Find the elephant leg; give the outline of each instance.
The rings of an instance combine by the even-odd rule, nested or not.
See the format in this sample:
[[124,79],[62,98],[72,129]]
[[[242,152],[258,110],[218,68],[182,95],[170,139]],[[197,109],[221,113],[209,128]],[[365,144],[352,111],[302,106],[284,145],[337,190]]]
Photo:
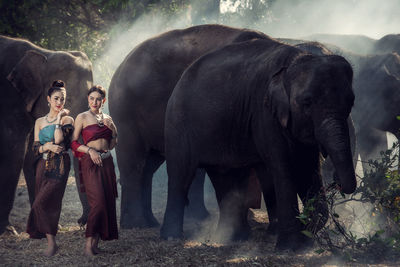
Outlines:
[[151,197],[152,199],[152,187],[153,175],[160,166],[164,161],[164,157],[158,154],[153,152],[147,157],[145,167],[143,173],[143,190],[142,194],[143,200],[142,198],[143,208],[143,214],[146,221],[146,227],[158,227],[159,223],[154,216],[152,210]]
[[21,170],[23,166],[24,155],[26,150],[26,143],[19,140],[11,142],[3,143],[2,147],[2,151],[0,153],[0,170],[1,174],[0,181],[0,187],[2,190],[0,196],[0,234],[4,232],[7,225],[9,225],[9,215],[13,207],[15,195],[16,190]]
[[145,191],[144,186],[149,186],[143,182],[143,173],[148,152],[145,146],[145,143],[139,135],[131,130],[132,125],[121,125],[119,131],[119,143],[124,145],[120,145],[116,147],[117,159],[120,173],[121,195],[121,208],[120,227],[124,229],[129,229],[135,227],[149,227],[148,223],[145,217],[143,197]]
[[181,141],[185,139],[178,134],[176,138],[171,138],[172,142],[169,145],[167,137],[166,140],[166,152],[168,181],[168,193],[166,209],[162,226],[160,230],[160,234],[163,239],[178,238],[183,238],[183,222],[185,205],[188,204],[188,194],[189,188],[195,176],[197,168],[197,161],[194,161],[195,157],[190,155],[186,149],[185,144]]
[[250,169],[248,168],[244,168],[242,169],[233,169],[227,172],[222,173],[217,171],[207,170],[208,173],[215,190],[220,212],[219,220],[217,230],[217,236],[222,240],[231,240],[235,241],[240,240],[247,240],[250,233],[250,228],[248,224],[247,217],[248,207],[246,202],[247,190],[249,181]]
[[[273,208],[268,212],[272,218],[276,213],[278,220],[278,233],[276,247],[277,250],[297,250],[303,247],[306,236],[300,232],[303,228],[300,222],[297,218],[299,211],[297,197],[297,190],[292,178],[293,174],[292,166],[285,151],[286,150],[278,149],[283,147],[278,146],[277,149],[272,150],[270,154],[275,156],[273,157],[265,156],[267,165],[265,168],[269,171],[260,174],[259,181],[263,189],[263,193],[266,199],[267,210]],[[274,191],[275,193],[275,199],[270,195]],[[273,184],[273,190],[271,189]],[[263,170],[259,168],[258,170]]]
[[[312,205],[313,210],[309,216],[311,216],[311,221],[309,225],[305,226],[309,230],[315,233],[319,231],[323,227],[324,227],[328,219],[328,207],[323,187],[322,179],[319,170],[319,151],[315,148],[313,149],[305,149],[301,151],[301,154],[296,155],[294,165],[296,176],[295,183],[298,194],[304,206],[307,205]],[[312,244],[310,239],[309,241],[310,245]]]
[[275,190],[273,180],[271,175],[265,167],[266,166],[257,166],[256,169],[257,177],[263,180],[262,186],[262,190],[265,203],[267,211],[269,223],[267,232],[271,234],[276,234],[278,230],[278,225],[277,204],[275,194]]
[[[32,150],[33,149],[27,149],[24,160],[23,169],[23,171],[25,179],[27,186],[30,204],[31,205],[33,204],[35,196],[35,177],[34,158],[34,154]],[[31,132],[27,138],[28,138],[28,148],[31,148],[33,143],[33,132]]]
[[81,225],[85,225],[87,223],[88,215],[90,210],[90,206],[89,206],[86,193],[82,192],[80,186],[81,188],[81,180],[79,168],[79,160],[75,157],[73,156],[71,152],[70,153],[71,161],[73,164],[75,179],[76,186],[78,194],[82,207],[82,214],[80,218],[79,218],[77,222]]
[[197,169],[195,177],[193,181],[189,190],[189,196],[188,194],[189,201],[189,205],[185,209],[185,217],[191,218],[199,220],[204,220],[210,215],[205,206],[204,201],[204,189],[205,175],[206,173],[204,169]]
[[358,139],[359,149],[364,175],[367,171],[371,170],[371,166],[368,164],[368,160],[375,160],[381,158],[380,152],[387,150],[388,146],[387,141],[387,137],[386,132],[382,131],[372,128],[364,129],[358,131]]

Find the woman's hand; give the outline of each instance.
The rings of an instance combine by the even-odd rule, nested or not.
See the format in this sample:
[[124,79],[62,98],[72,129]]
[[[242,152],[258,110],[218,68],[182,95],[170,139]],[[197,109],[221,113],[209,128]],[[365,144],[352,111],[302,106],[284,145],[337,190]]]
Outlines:
[[90,148],[88,153],[89,153],[90,156],[94,164],[98,165],[98,166],[102,167],[102,160],[99,152],[91,148]]
[[43,145],[43,150],[46,151],[51,151],[57,154],[58,154],[63,151],[63,147],[55,144],[53,144],[49,142]]
[[57,116],[58,118],[59,119],[60,119],[64,116],[68,115],[70,112],[68,109],[64,109],[60,110],[60,111]]
[[103,121],[106,126],[111,130],[112,130],[113,134],[115,134],[116,130],[115,124],[114,123],[110,117],[105,117]]

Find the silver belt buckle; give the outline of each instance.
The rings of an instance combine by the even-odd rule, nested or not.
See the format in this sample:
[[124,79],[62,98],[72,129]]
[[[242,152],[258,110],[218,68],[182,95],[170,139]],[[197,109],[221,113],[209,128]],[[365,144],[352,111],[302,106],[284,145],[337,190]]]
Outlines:
[[48,153],[46,152],[42,154],[43,159],[46,160],[48,159]]
[[101,153],[100,154],[101,159],[104,159],[109,157],[110,155],[110,151],[105,152]]

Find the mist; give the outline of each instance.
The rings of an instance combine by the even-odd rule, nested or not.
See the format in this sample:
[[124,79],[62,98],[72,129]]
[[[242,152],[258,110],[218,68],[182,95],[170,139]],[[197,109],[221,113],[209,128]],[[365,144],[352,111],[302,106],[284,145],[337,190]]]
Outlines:
[[[400,0],[387,0],[383,2],[378,0],[342,0],[332,1],[326,0],[282,1],[271,1],[261,0],[257,1],[247,0],[234,1],[230,0],[220,0],[220,23],[235,27],[245,27],[259,30],[273,37],[280,38],[299,38],[319,33],[330,34],[344,34],[365,35],[371,38],[378,39],[387,34],[398,33],[400,26],[400,18],[399,14]],[[160,13],[145,14],[134,22],[128,30],[124,30],[117,24],[111,31],[112,37],[107,46],[106,52],[97,60],[93,62],[95,83],[100,83],[108,88],[112,75],[121,62],[135,46],[147,39],[169,30],[186,28],[193,25],[190,6],[177,16],[168,17]],[[244,16],[261,11],[255,9],[260,6],[264,8],[265,13],[257,13],[257,16]],[[216,23],[206,14],[202,20],[206,23]],[[201,1],[191,1],[193,5]],[[247,8],[247,12],[240,11]],[[239,13],[234,16],[235,12]]]
[[[273,27],[266,28],[269,34],[276,36],[299,37],[317,33],[344,34],[350,34],[365,35],[377,39],[387,34],[398,33],[400,22],[399,12],[400,0],[389,0],[385,1],[373,0],[367,0],[363,1],[357,0],[341,0],[333,1],[325,0],[317,1],[307,0],[305,1],[278,1],[272,6],[273,14],[277,14],[274,18],[275,22]],[[299,2],[293,5],[292,2]]]

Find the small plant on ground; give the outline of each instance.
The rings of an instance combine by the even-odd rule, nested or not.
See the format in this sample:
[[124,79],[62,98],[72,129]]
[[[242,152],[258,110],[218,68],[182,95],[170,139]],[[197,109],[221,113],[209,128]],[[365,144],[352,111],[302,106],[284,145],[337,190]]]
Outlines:
[[[390,260],[400,256],[400,177],[397,167],[399,158],[397,153],[392,152],[398,150],[400,143],[396,142],[391,149],[381,152],[380,159],[368,161],[369,169],[364,171],[364,177],[359,177],[360,183],[355,192],[347,197],[338,190],[335,184],[325,187],[325,197],[314,198],[305,203],[302,212],[298,218],[306,227],[304,234],[314,239],[319,247],[317,253],[328,251],[347,260],[362,261],[371,261]],[[328,208],[328,223],[319,231],[315,230],[316,220],[320,220],[323,214],[315,214],[315,208],[319,201],[326,201]],[[360,207],[366,208],[369,217],[367,230],[362,233],[352,230],[357,222]],[[339,215],[344,208],[348,208],[346,215]],[[355,207],[350,214],[348,211],[351,206]]]

